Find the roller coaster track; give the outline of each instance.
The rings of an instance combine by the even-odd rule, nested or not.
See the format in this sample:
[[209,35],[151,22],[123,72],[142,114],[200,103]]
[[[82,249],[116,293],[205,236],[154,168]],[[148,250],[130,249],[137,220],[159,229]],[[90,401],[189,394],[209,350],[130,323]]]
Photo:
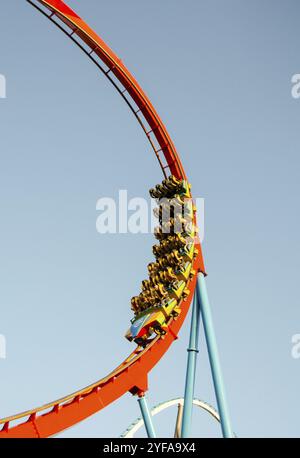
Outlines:
[[[171,407],[177,406],[181,409],[183,409],[184,402],[184,398],[176,398],[168,401],[163,402],[154,407],[151,411],[152,417]],[[214,407],[203,401],[199,399],[193,399],[193,405],[199,408],[208,413],[211,417],[220,422],[220,418],[219,414]],[[136,433],[144,424],[143,419],[139,417],[126,429],[120,437],[125,438],[133,438]],[[180,425],[176,424],[176,429]],[[178,429],[182,429],[180,427]]]
[[[197,276],[195,275],[189,285],[190,292],[183,304],[178,319],[169,318],[168,331],[164,339],[158,336],[148,344],[146,348],[137,347],[118,367],[107,376],[91,385],[50,403],[4,419],[0,420],[0,438],[29,437],[41,438],[53,436],[85,419],[104,408],[126,393],[140,394],[148,390],[148,374],[168,350],[173,341],[177,339],[178,333],[186,317],[195,289]],[[62,0],[25,0],[44,15],[71,39],[97,66],[113,85],[127,104],[142,128],[153,149],[164,175],[172,174],[179,179],[187,179],[177,151],[163,123],[149,99],[120,59],[92,29],[73,11]],[[193,263],[193,269],[205,273],[200,243],[197,241],[198,254]]]

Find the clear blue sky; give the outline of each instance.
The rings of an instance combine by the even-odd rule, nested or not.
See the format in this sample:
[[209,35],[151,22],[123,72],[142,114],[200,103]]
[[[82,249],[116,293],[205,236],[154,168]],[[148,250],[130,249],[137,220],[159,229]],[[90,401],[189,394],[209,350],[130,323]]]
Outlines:
[[[272,0],[237,1],[187,0],[134,0],[122,1],[70,0],[70,5],[89,22],[120,56],[149,95],[168,128],[180,153],[195,194],[206,199],[206,231],[204,245],[209,288],[234,429],[238,436],[299,436],[299,361],[291,358],[291,337],[300,331],[299,284],[299,137],[300,101],[291,97],[291,76],[300,72],[299,2]],[[116,196],[119,189],[128,189],[130,196],[146,196],[149,188],[160,180],[159,168],[139,127],[123,102],[88,59],[61,33],[23,0],[12,0],[1,5],[0,50],[0,73],[7,77],[7,100],[0,100],[1,157],[0,180],[1,235],[0,240],[0,332],[7,338],[7,360],[0,360],[0,394],[1,416],[11,414],[62,396],[102,377],[130,353],[132,347],[123,337],[131,316],[129,302],[146,274],[146,265],[151,259],[152,235],[98,235],[95,228],[97,198],[104,196]],[[187,324],[171,350],[150,375],[150,402],[154,404],[183,394],[188,330]],[[137,403],[129,394],[104,411],[61,435],[65,437],[88,436],[118,436],[139,413]],[[196,396],[215,404],[208,373],[207,356],[204,347],[200,354],[196,390]],[[219,429],[206,416],[195,413],[194,435],[216,435]],[[157,424],[161,435],[171,434],[175,415],[174,411],[162,416]]]

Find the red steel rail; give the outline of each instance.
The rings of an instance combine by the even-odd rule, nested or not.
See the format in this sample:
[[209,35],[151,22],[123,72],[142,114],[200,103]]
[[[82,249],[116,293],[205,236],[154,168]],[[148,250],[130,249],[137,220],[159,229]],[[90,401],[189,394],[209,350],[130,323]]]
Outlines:
[[[67,396],[37,408],[0,420],[1,427],[0,438],[27,437],[34,437],[39,438],[52,436],[76,424],[104,408],[127,392],[137,394],[148,390],[148,374],[167,351],[177,336],[180,329],[185,319],[194,293],[196,282],[196,275],[189,283],[190,294],[181,306],[181,312],[177,320],[170,318],[168,333],[164,338],[157,337],[145,348],[137,347],[126,360],[121,363],[112,373],[91,385]],[[143,129],[153,149],[165,176],[170,173],[181,179],[187,179],[177,151],[163,123],[149,99],[120,59],[94,31],[73,11],[62,0],[25,0],[53,22],[81,48],[106,76],[124,99]],[[193,264],[193,269],[205,273],[201,247],[197,240],[198,255]]]

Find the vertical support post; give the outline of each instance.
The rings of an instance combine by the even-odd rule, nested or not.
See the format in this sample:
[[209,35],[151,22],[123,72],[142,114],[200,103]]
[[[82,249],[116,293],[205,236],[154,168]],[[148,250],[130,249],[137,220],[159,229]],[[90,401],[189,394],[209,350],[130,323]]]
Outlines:
[[183,404],[180,402],[178,405],[178,409],[175,428],[174,438],[181,438],[182,423],[183,411]]
[[189,437],[192,419],[193,402],[194,396],[194,391],[196,368],[196,364],[198,352],[199,329],[200,323],[200,309],[199,304],[195,293],[193,300],[193,304],[191,321],[190,336],[188,351],[188,356],[186,376],[184,401],[181,436],[183,438]]
[[144,393],[141,393],[138,398],[138,400],[142,416],[147,434],[148,438],[156,438],[156,434],[154,428],[152,420],[152,418],[148,405],[147,400]]
[[212,374],[215,392],[220,418],[223,437],[228,438],[234,437],[231,425],[227,403],[225,394],[225,390],[221,368],[218,351],[213,322],[206,286],[203,273],[199,273],[197,281],[196,291],[202,317],[209,358]]

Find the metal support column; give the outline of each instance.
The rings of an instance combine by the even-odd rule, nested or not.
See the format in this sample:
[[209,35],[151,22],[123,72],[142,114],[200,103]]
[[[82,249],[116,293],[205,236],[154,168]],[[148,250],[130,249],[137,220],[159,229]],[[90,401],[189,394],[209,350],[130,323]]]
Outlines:
[[147,400],[144,394],[143,394],[138,397],[138,401],[139,403],[142,416],[147,434],[148,438],[156,438],[156,435],[153,424],[152,419],[151,413],[148,406]]
[[175,429],[174,438],[181,438],[182,423],[183,413],[183,404],[181,403],[178,404],[178,409],[176,422]]
[[196,363],[198,352],[199,329],[200,325],[200,310],[199,303],[195,293],[193,300],[193,304],[191,321],[190,336],[188,351],[188,356],[186,376],[184,401],[182,423],[181,437],[185,438],[189,437],[192,419],[193,402],[194,396],[194,391],[196,368]]
[[213,380],[215,392],[222,429],[223,437],[228,438],[234,437],[231,425],[227,403],[225,394],[225,390],[218,352],[212,317],[205,281],[204,274],[199,273],[196,287],[197,301],[199,303],[205,334],[206,341]]

